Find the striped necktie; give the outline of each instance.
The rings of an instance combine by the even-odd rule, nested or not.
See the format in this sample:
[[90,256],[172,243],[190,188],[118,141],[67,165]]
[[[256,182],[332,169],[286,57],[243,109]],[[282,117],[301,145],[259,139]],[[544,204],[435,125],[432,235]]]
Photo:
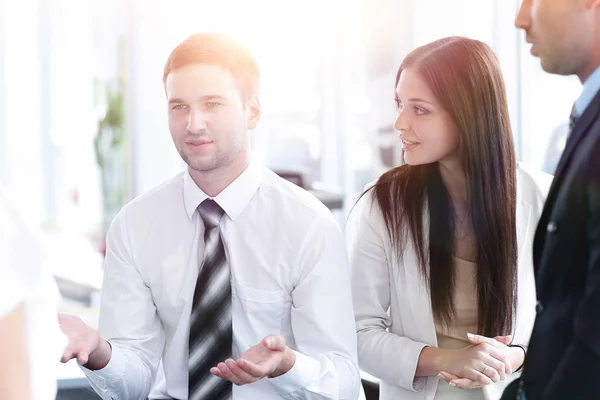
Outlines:
[[570,116],[569,117],[569,126],[568,137],[570,137],[573,132],[574,129],[576,124],[579,117],[577,114],[575,107],[575,105],[573,105]]
[[231,357],[232,347],[232,329],[230,273],[223,243],[220,233],[219,224],[224,212],[220,206],[212,200],[208,199],[199,204],[198,211],[205,227],[204,238],[204,253],[194,293],[190,323],[189,346],[189,400],[212,400],[231,399],[232,393],[232,383],[210,374],[210,368]]

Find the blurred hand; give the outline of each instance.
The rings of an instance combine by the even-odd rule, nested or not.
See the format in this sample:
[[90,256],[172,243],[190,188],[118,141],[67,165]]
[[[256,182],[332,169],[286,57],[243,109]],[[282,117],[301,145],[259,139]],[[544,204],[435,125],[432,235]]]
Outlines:
[[[471,335],[466,338],[473,345],[464,349],[473,349],[478,347],[481,349],[487,346],[491,346],[505,356],[499,358],[499,354],[495,351],[490,351],[488,354],[493,356],[497,361],[501,361],[505,368],[503,371],[498,369],[492,370],[491,366],[486,364],[487,369],[484,367],[482,371],[486,372],[485,376],[492,381],[497,383],[498,379],[505,379],[506,375],[512,373],[512,368],[508,354],[511,349],[507,346],[512,340],[512,336],[498,336],[491,338],[479,335]],[[440,376],[454,386],[464,389],[473,389],[483,387],[492,382],[486,383],[481,378],[482,373],[478,375],[474,374],[462,374],[454,372],[441,371]]]
[[211,368],[210,372],[219,377],[228,380],[237,385],[242,385],[251,383],[263,378],[283,375],[291,369],[295,362],[295,355],[293,351],[287,347],[283,336],[277,335],[271,335],[266,337],[258,344],[252,347],[245,352],[237,362],[232,359],[228,359],[220,363],[215,367]]
[[58,313],[59,326],[68,339],[68,345],[63,354],[60,362],[65,363],[74,358],[82,365],[87,364],[91,354],[99,348],[102,339],[97,331],[87,326],[79,317],[70,314]]

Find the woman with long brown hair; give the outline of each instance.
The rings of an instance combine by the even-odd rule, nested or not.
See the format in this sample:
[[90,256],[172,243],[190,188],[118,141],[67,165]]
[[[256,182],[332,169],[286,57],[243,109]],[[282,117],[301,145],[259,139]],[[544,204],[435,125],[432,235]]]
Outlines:
[[531,252],[533,236],[550,180],[549,176],[528,171],[518,164],[514,148],[504,84],[497,58],[489,47],[480,41],[459,37],[450,37],[419,47],[407,56],[398,70],[396,81],[397,116],[394,127],[399,132],[405,164],[387,171],[365,191],[358,203],[356,231],[350,253],[353,273],[353,296],[357,326],[359,363],[362,370],[380,379],[380,399],[496,399],[523,363],[526,346],[535,317],[535,289]]

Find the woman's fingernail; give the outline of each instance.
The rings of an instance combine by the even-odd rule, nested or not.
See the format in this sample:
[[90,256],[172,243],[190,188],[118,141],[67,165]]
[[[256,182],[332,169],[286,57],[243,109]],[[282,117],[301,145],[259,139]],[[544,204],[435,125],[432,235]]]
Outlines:
[[452,382],[449,382],[449,386],[454,387],[456,387],[456,384]]
[[440,377],[438,378],[445,379],[443,375],[441,373],[436,376]]
[[470,339],[474,339],[474,334],[471,333],[467,333],[468,338]]

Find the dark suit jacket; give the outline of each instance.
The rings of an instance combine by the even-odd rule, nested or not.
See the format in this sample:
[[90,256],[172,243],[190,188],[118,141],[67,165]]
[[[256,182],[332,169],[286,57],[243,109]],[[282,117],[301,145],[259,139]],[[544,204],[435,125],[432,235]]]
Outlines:
[[534,263],[538,301],[536,320],[529,345],[521,382],[515,384],[505,392],[503,399],[515,398],[515,385],[522,385],[528,400],[600,400],[600,93],[599,91],[579,119],[567,143],[556,172],[536,233],[534,244]]

